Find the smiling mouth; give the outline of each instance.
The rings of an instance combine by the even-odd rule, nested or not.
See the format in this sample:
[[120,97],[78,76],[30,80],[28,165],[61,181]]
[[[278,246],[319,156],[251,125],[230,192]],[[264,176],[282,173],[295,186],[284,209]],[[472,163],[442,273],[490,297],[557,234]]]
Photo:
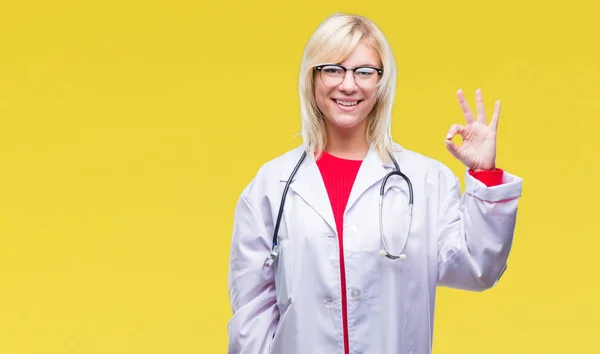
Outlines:
[[349,101],[344,101],[333,99],[332,99],[335,103],[341,106],[346,107],[352,107],[358,105],[363,100]]

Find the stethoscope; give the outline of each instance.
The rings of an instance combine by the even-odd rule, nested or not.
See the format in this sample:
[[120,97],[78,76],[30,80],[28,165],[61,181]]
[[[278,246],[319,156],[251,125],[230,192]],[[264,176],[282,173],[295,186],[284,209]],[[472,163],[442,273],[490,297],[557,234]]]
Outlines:
[[[410,180],[406,175],[401,172],[398,164],[394,156],[388,152],[389,156],[395,165],[395,170],[386,174],[381,183],[379,201],[379,227],[382,246],[383,248],[379,251],[379,255],[394,260],[399,259],[404,260],[408,257],[403,253],[410,231],[410,227],[412,219],[413,195],[413,188]],[[409,219],[408,226],[400,252],[396,255],[391,254],[388,250],[385,240],[382,217],[383,211],[383,197],[387,180],[394,175],[401,176],[407,183],[409,191],[408,209]],[[278,233],[283,213],[285,201],[290,184],[297,171],[307,155],[306,150],[301,156],[286,182],[283,192],[276,222],[273,234],[273,239],[272,248],[269,256],[266,261],[269,266],[273,264],[278,257]]]

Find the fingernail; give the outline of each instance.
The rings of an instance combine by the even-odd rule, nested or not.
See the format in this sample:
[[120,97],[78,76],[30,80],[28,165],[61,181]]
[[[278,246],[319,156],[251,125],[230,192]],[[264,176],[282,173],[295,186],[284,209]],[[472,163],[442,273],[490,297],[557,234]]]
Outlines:
[[447,140],[452,138],[452,135],[450,134],[449,133],[446,137]]

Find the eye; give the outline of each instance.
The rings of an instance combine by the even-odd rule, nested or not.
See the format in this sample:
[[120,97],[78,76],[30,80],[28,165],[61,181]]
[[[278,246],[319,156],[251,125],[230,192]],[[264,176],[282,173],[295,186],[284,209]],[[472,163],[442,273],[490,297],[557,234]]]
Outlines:
[[322,68],[322,72],[328,75],[334,75],[332,76],[338,75],[342,75],[343,71],[341,68],[333,66],[326,66]]
[[371,68],[358,68],[355,72],[356,76],[363,77],[369,77],[375,75],[376,71],[375,69]]

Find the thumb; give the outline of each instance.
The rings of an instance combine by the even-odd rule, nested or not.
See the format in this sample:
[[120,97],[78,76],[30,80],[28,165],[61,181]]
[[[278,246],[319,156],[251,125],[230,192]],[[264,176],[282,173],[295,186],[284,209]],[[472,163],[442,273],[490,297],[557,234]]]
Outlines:
[[455,158],[459,159],[459,149],[457,145],[451,140],[450,139],[446,139],[445,142],[448,150]]

